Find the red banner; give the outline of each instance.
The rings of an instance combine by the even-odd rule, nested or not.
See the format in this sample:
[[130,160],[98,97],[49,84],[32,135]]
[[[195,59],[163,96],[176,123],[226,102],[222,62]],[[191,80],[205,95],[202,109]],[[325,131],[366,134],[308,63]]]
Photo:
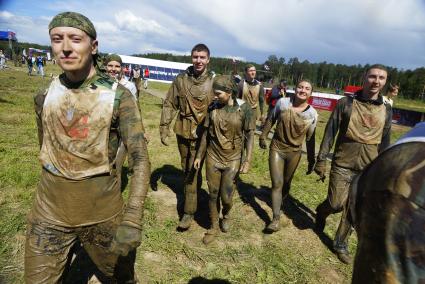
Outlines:
[[337,103],[338,99],[334,99],[328,98],[319,97],[311,96],[308,101],[310,105],[312,105],[314,108],[323,110],[332,111],[335,107]]

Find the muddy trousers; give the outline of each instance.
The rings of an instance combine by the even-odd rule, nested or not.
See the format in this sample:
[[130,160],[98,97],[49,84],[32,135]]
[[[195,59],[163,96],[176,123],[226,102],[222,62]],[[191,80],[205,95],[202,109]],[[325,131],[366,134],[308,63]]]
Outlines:
[[281,208],[283,200],[289,195],[290,187],[293,176],[298,165],[301,157],[301,151],[292,152],[284,153],[280,153],[274,150],[270,149],[269,156],[269,169],[272,182],[272,195],[271,193],[272,204],[273,218],[279,218],[281,213]]
[[71,264],[72,251],[72,247],[79,241],[93,262],[104,275],[100,275],[106,279],[101,283],[135,283],[134,266],[136,254],[136,250],[131,251],[126,257],[119,256],[108,251],[117,227],[120,221],[120,217],[115,217],[108,221],[93,225],[73,228],[59,226],[30,218],[28,218],[25,249],[25,282],[28,284],[39,284],[61,283],[65,281],[64,271],[68,271]]
[[212,228],[218,228],[219,215],[220,209],[220,200],[223,207],[222,214],[224,218],[229,218],[230,211],[234,202],[232,202],[234,192],[236,187],[236,179],[239,172],[240,164],[240,159],[225,164],[217,162],[207,154],[206,161],[206,175],[209,192],[209,206]]
[[178,147],[181,159],[181,166],[184,173],[185,178],[184,183],[184,193],[185,197],[184,202],[184,213],[192,215],[196,212],[197,208],[197,193],[200,188],[202,184],[202,161],[198,170],[193,169],[193,163],[195,159],[196,153],[199,146],[199,140],[194,140],[186,139],[178,135],[177,134],[177,139]]
[[317,208],[317,213],[321,218],[326,219],[330,214],[334,214],[343,211],[338,229],[335,236],[333,246],[336,251],[346,251],[348,246],[348,239],[353,229],[349,218],[348,209],[348,197],[351,183],[354,177],[361,172],[332,165],[330,173],[327,199],[320,204]]

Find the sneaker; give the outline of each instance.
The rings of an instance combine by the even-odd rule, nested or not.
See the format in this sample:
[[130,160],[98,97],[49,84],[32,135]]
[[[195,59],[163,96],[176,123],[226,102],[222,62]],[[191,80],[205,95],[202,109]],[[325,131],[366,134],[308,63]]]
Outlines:
[[193,215],[189,214],[184,214],[178,225],[178,228],[187,230],[188,229],[190,228],[193,218]]
[[352,260],[350,255],[349,254],[347,250],[338,250],[340,251],[336,251],[336,254],[339,260],[345,264],[351,264]]
[[276,218],[273,218],[272,222],[267,226],[266,231],[270,232],[271,233],[276,232],[280,230],[280,219]]
[[223,218],[220,223],[220,227],[222,232],[227,233],[230,229],[230,222],[229,218]]
[[207,245],[214,241],[218,233],[218,230],[216,229],[209,229],[205,234],[202,241],[203,241],[204,244]]

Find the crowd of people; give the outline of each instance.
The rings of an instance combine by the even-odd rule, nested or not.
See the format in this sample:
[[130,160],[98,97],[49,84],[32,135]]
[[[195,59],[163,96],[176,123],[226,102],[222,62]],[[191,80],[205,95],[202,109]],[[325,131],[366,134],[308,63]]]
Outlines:
[[[196,44],[191,51],[192,65],[173,81],[163,103],[159,131],[162,144],[168,146],[172,122],[184,177],[184,213],[177,226],[181,232],[191,228],[198,205],[198,192],[202,183],[202,168],[205,163],[209,195],[209,214],[212,227],[206,231],[202,241],[207,246],[221,234],[231,232],[232,201],[239,175],[249,172],[253,155],[254,137],[257,121],[263,126],[258,145],[265,150],[269,145],[269,167],[272,185],[271,194],[273,217],[266,230],[272,234],[288,224],[282,217],[282,202],[289,194],[292,179],[300,161],[304,140],[307,146],[308,174],[314,172],[325,182],[329,152],[335,147],[330,169],[328,197],[316,208],[316,232],[323,232],[328,215],[343,211],[333,248],[341,262],[351,263],[346,244],[353,227],[359,231],[359,250],[356,258],[353,281],[361,284],[372,278],[378,283],[395,281],[415,283],[424,277],[424,220],[423,196],[425,169],[423,153],[424,126],[388,150],[391,127],[391,105],[381,95],[388,80],[388,72],[384,66],[375,63],[366,70],[362,88],[353,96],[341,98],[328,120],[318,155],[315,154],[315,133],[319,114],[308,102],[314,87],[306,78],[296,84],[294,96],[286,96],[286,81],[282,80],[267,99],[261,83],[257,79],[254,65],[246,65],[245,78],[236,82],[233,76],[217,75],[209,70],[210,50],[205,44]],[[69,251],[78,240],[102,273],[116,283],[137,283],[134,267],[136,250],[141,241],[144,203],[149,187],[150,165],[138,94],[140,84],[127,79],[121,57],[111,54],[104,60],[105,74],[99,68],[97,33],[91,21],[80,13],[66,12],[55,16],[49,24],[52,51],[63,73],[52,81],[46,90],[34,97],[40,147],[41,177],[27,221],[25,256],[25,283],[59,283],[66,265],[70,260]],[[128,200],[124,203],[121,191],[122,164],[128,158],[130,181]],[[267,145],[268,134],[276,124],[271,143]],[[133,79],[141,79],[139,68],[134,68]],[[384,245],[386,238],[391,238],[391,247]],[[394,154],[404,158],[394,163]],[[269,106],[268,112],[263,108],[266,101]],[[405,251],[408,244],[414,245]]]

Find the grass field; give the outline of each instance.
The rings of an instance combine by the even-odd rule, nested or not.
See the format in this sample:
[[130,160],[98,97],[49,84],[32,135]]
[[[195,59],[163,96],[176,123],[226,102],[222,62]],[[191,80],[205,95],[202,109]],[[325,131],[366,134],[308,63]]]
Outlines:
[[[318,182],[315,175],[305,176],[307,160],[303,157],[292,183],[291,196],[285,204],[285,213],[291,221],[288,227],[272,235],[264,234],[263,230],[271,219],[270,198],[270,179],[268,171],[268,151],[260,150],[256,139],[253,165],[249,174],[241,176],[238,192],[235,196],[231,232],[220,235],[215,243],[207,247],[203,245],[201,239],[209,225],[207,209],[207,187],[204,181],[196,222],[189,231],[183,233],[175,231],[182,202],[182,180],[175,138],[170,137],[170,147],[161,146],[158,130],[162,100],[144,93],[141,99],[141,108],[146,130],[150,137],[149,152],[152,165],[151,185],[156,191],[151,190],[146,204],[143,241],[138,251],[136,267],[139,280],[143,283],[211,283],[205,280],[225,280],[219,283],[350,283],[352,268],[339,262],[328,248],[339,221],[339,215],[330,216],[324,235],[317,236],[312,230],[315,207],[326,197],[327,183]],[[39,178],[38,146],[32,99],[33,94],[47,85],[50,80],[34,76],[29,78],[22,69],[0,71],[0,126],[2,130],[0,143],[0,283],[23,283],[23,261],[25,234],[25,216],[31,205],[33,194]],[[320,143],[328,113],[321,111],[316,140]],[[166,92],[167,85],[151,82],[148,88]],[[407,128],[396,128],[392,136],[393,141],[405,132]],[[47,66],[46,74],[58,74],[57,66]],[[350,252],[355,253],[356,239],[353,234],[350,240]]]

